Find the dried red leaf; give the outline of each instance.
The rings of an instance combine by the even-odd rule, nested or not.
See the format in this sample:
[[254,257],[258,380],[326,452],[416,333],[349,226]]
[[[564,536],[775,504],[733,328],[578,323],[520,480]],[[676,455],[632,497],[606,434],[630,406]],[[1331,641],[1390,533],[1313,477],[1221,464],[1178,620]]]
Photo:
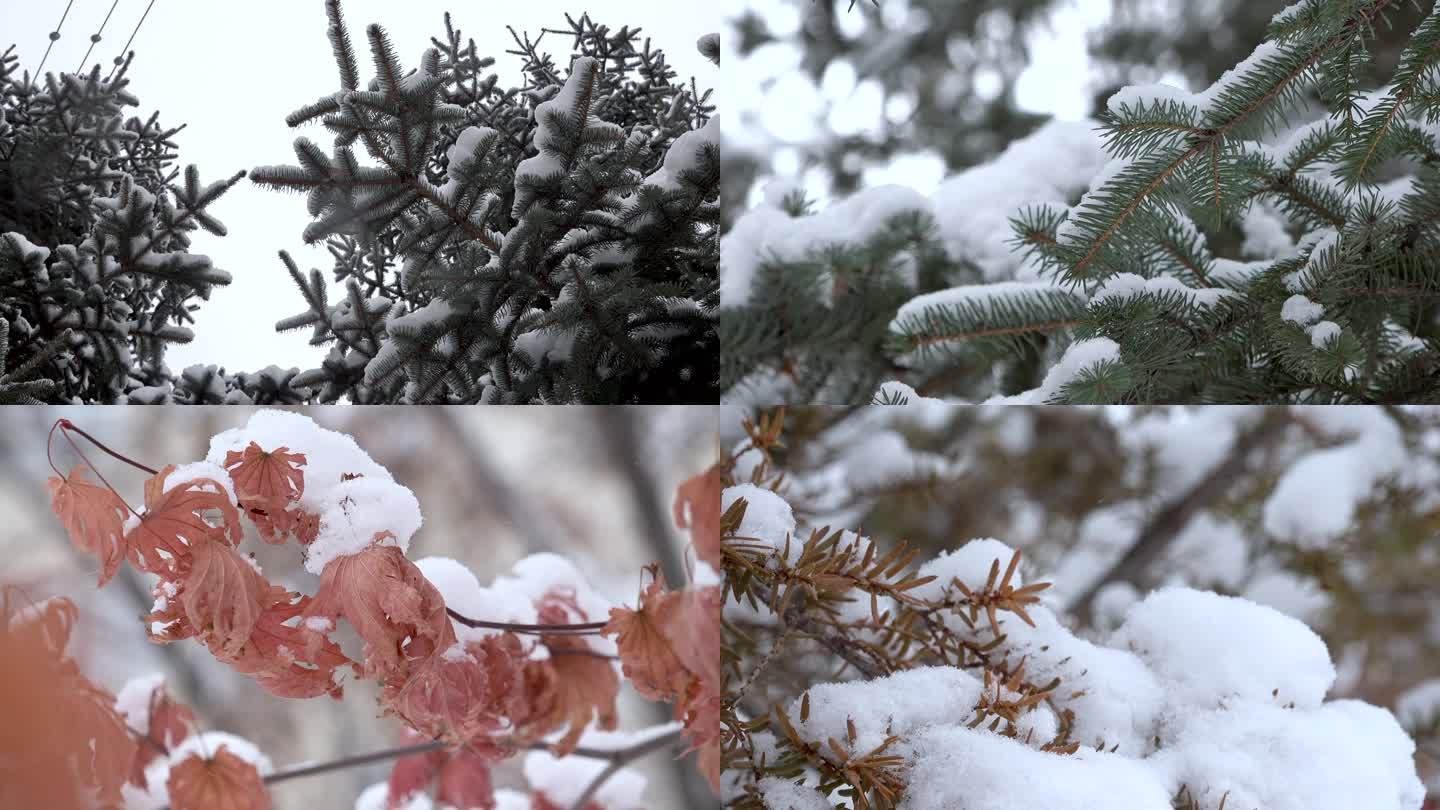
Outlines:
[[65,750],[78,752],[76,764],[80,781],[96,790],[103,804],[119,800],[121,787],[128,777],[136,743],[124,722],[114,708],[114,695],[83,676],[74,662],[67,659],[56,680],[67,696],[66,700],[48,707],[48,722],[69,727],[61,733],[70,740]]
[[[162,579],[152,587],[152,596],[156,597],[155,609],[142,617],[148,637],[154,642],[167,643],[195,636],[197,632],[188,620],[186,612],[178,597],[180,585],[177,581]],[[171,572],[178,576],[183,576],[183,571]]]
[[[615,702],[619,687],[619,678],[610,660],[592,654],[592,649],[583,637],[549,635],[544,642],[550,652],[550,659],[529,662],[528,667],[545,671],[527,674],[527,687],[530,691],[532,712],[525,735],[532,739],[562,728],[567,730],[551,747],[558,757],[572,752],[584,730],[592,723],[603,731],[615,728],[617,721]],[[583,623],[590,620],[568,595],[551,592],[536,607],[541,624]]]
[[719,585],[688,589],[678,594],[679,598],[671,603],[671,609],[661,616],[662,630],[685,669],[700,679],[705,689],[719,693],[721,679],[720,662],[720,616],[721,602]]
[[266,543],[280,544],[292,533],[301,538],[312,521],[301,518],[304,513],[293,505],[304,493],[304,474],[305,454],[288,453],[286,446],[267,452],[253,441],[242,451],[229,451],[223,464],[232,476],[240,505],[258,528]]
[[266,604],[270,585],[258,571],[227,543],[212,536],[192,540],[189,545],[190,555],[183,560],[181,569],[184,574],[178,597],[188,623],[219,658],[236,657],[248,641]]
[[720,546],[721,488],[719,465],[712,465],[709,469],[682,482],[678,488],[672,509],[677,528],[690,528],[692,544],[699,558],[718,571],[720,567]]
[[490,766],[500,755],[494,750],[467,745],[450,753],[440,770],[435,798],[436,806],[450,806],[460,810],[495,810],[496,804]]
[[[446,750],[441,749],[412,754],[397,758],[392,766],[387,782],[387,810],[404,806],[412,795],[420,791],[428,792],[448,754]],[[407,745],[426,741],[426,737],[406,729],[402,743]]]
[[132,564],[145,571],[164,575],[171,574],[179,560],[190,555],[191,545],[205,539],[212,539],[234,546],[244,537],[237,510],[220,484],[210,479],[200,478],[180,483],[168,491],[164,491],[165,479],[173,469],[171,464],[145,482],[145,510],[138,523],[126,535],[125,540]]
[[719,790],[720,756],[720,695],[718,691],[708,689],[698,677],[693,681],[682,702],[677,705],[677,716],[682,719],[684,733],[697,757],[697,766],[718,796]]
[[171,810],[268,810],[271,804],[261,776],[253,764],[232,753],[222,743],[208,760],[197,753],[172,766],[167,784]]
[[132,784],[142,787],[147,785],[144,771],[147,765],[187,737],[195,726],[195,717],[190,708],[174,700],[162,683],[153,690],[148,701],[147,714],[147,731],[137,746],[131,767],[129,779]]
[[[413,795],[422,791],[429,795],[433,791],[434,801],[437,806],[453,807],[457,810],[494,810],[496,804],[490,766],[510,752],[482,744],[463,745],[457,749],[431,751],[405,756],[396,760],[387,782],[387,810],[398,810],[408,805]],[[406,732],[404,743],[424,742],[426,738],[413,732]]]
[[344,618],[350,622],[364,641],[362,676],[381,680],[388,688],[398,690],[408,681],[414,668],[455,640],[442,596],[398,547],[390,546],[373,546],[356,554],[334,558],[324,567],[316,594],[302,614],[302,620],[313,617]]
[[0,626],[13,645],[41,651],[46,659],[61,660],[69,641],[72,629],[78,618],[78,610],[72,601],[64,597],[54,597],[35,604],[28,604],[15,589],[5,588],[0,618],[5,621]]
[[0,762],[5,762],[5,778],[0,780],[0,807],[40,807],[67,810],[95,807],[118,808],[124,804],[121,793],[135,753],[135,743],[114,705],[114,695],[88,680],[64,651],[78,613],[70,600],[56,597],[34,606],[8,588],[0,598],[0,678]]
[[389,707],[427,738],[459,742],[481,743],[509,728],[517,715],[525,716],[527,709],[523,684],[524,650],[518,638],[508,633],[488,636],[436,654],[418,666],[411,677],[401,688],[386,696]]
[[281,497],[288,501],[297,501],[304,492],[304,477],[302,468],[306,462],[305,454],[287,452],[288,448],[283,446],[271,451],[266,451],[253,441],[242,451],[231,451],[227,453],[223,466],[230,474],[238,495],[242,499],[253,497]]
[[51,496],[51,510],[60,518],[75,546],[100,560],[101,566],[97,584],[102,585],[112,577],[125,556],[124,525],[129,511],[121,498],[107,486],[99,485],[86,480],[85,465],[76,465],[68,477],[51,476],[47,483]]
[[[671,641],[678,615],[685,613],[680,592],[665,591],[663,581],[652,579],[639,597],[639,611],[628,608],[611,608],[611,620],[605,627],[605,634],[615,634],[615,644],[621,655],[621,668],[637,692],[652,700],[669,700],[680,694],[690,682],[691,675]],[[719,668],[719,652],[715,665]],[[677,622],[683,624],[683,616]]]
[[301,623],[293,626],[287,623],[302,616],[311,601],[307,596],[270,584],[265,601],[267,606],[257,619],[247,644],[233,657],[220,659],[240,672],[250,675],[267,691],[280,697],[309,698],[327,694],[338,700],[343,694],[343,687],[336,682],[335,673],[339,667],[353,663],[328,636]]
[[639,693],[651,699],[676,701],[676,717],[683,721],[684,731],[699,759],[699,767],[717,793],[719,773],[719,697],[721,685],[719,641],[720,595],[718,585],[672,593],[663,590],[663,581],[657,577],[642,591],[639,609],[613,608],[605,633],[615,633],[624,672]]

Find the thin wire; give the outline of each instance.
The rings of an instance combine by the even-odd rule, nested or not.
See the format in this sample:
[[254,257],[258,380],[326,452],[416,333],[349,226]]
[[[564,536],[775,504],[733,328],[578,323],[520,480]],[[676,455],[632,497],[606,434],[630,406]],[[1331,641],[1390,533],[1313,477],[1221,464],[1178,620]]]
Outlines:
[[[37,77],[39,76],[55,42],[58,40],[58,36],[51,38],[41,62],[36,72]],[[57,25],[52,33],[59,34],[75,0],[69,0],[69,1],[60,21]]]
[[104,20],[99,28],[91,38],[90,45],[76,70],[77,74],[83,71],[85,64],[94,48],[95,44],[99,42],[104,29],[120,0],[113,0],[112,5]]
[[[145,11],[133,30],[126,44],[121,51],[122,55],[128,52],[133,41],[140,28],[143,24],[156,0],[150,0]],[[119,68],[119,62],[116,62],[107,78],[107,80],[114,75],[115,70]],[[117,60],[123,57],[116,57]]]

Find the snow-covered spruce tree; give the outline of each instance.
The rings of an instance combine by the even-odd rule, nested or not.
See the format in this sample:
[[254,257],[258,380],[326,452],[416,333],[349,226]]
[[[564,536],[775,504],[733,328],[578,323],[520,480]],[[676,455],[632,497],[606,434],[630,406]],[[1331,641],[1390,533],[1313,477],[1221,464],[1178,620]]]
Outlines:
[[[1435,564],[1424,544],[1401,552],[1399,536],[1427,525],[1424,513],[1404,530],[1382,482],[1338,457],[1398,458],[1406,473],[1434,479],[1434,459],[1402,450],[1399,423],[1379,409],[1204,409],[1200,426],[1190,412],[1135,414],[1110,425],[1102,412],[1034,408],[980,409],[924,406],[839,411],[809,407],[750,423],[723,473],[722,554],[725,599],[721,646],[727,674],[722,720],[726,806],[754,810],[1013,808],[1164,810],[1250,807],[1280,810],[1420,809],[1426,792],[1416,774],[1415,745],[1390,713],[1357,699],[1377,675],[1424,672],[1426,599],[1404,584],[1404,563]],[[1281,609],[1229,593],[1278,554],[1262,540],[1281,529],[1316,562],[1323,551],[1385,544],[1397,563],[1389,578],[1359,558],[1382,553],[1374,547],[1325,575],[1338,582],[1362,576],[1371,604],[1418,605],[1423,622],[1386,639],[1344,646]],[[1029,495],[1006,476],[1029,456],[1086,455],[1113,465],[1117,448],[1126,457],[1111,480],[1113,502],[1091,505],[1083,540],[1057,559],[1049,555],[1065,522],[1046,512],[1098,484],[1085,475]],[[990,539],[911,545],[836,527],[893,523],[919,490],[932,492],[913,524],[943,535],[973,503],[991,518],[1009,511],[1018,544]],[[1182,536],[1149,560],[1161,587],[1146,595],[1121,577],[1103,592],[1087,621],[1071,607],[1087,579],[1133,561],[1124,540],[1137,536],[1152,551],[1166,524]],[[1428,681],[1397,701],[1399,719],[1419,736],[1436,703]],[[1326,435],[1329,448],[1285,449],[1296,428]],[[1332,522],[1343,511],[1357,525],[1380,529],[1366,543]],[[1263,503],[1264,532],[1221,514],[1256,508]],[[1255,460],[1273,453],[1291,460],[1279,483]],[[1048,557],[1055,582],[1032,582],[1030,568]],[[1131,477],[1152,458],[1162,487]],[[1328,611],[1316,614],[1317,626],[1336,626]],[[952,437],[953,447],[937,446],[925,436]],[[1203,516],[1174,525],[1177,510]],[[1122,441],[1103,451],[1111,428]],[[1332,498],[1317,510],[1319,489]]]
[[[277,324],[283,330],[314,326],[313,344],[331,347],[321,367],[301,374],[296,383],[318,387],[319,401],[392,402],[714,402],[717,372],[719,124],[707,92],[679,80],[661,50],[653,50],[635,28],[610,29],[581,16],[556,33],[573,39],[574,59],[558,65],[527,36],[515,38],[526,76],[524,87],[505,87],[486,71],[493,63],[449,23],[415,70],[405,70],[380,25],[366,29],[378,76],[363,86],[338,0],[329,0],[329,35],[340,71],[341,89],[290,115],[290,126],[320,120],[334,135],[333,153],[302,137],[295,144],[299,165],[257,168],[251,179],[270,188],[306,192],[314,221],[304,232],[305,242],[326,242],[344,293],[334,302],[319,271],[303,274],[285,254],[281,256],[306,299],[307,312]],[[707,36],[699,46],[718,63],[718,42]]]
[[304,395],[288,386],[289,373],[273,367],[258,374],[227,375],[215,366],[194,366],[176,375],[163,363],[166,346],[191,340],[194,312],[215,287],[228,284],[231,277],[206,256],[189,252],[192,234],[198,227],[223,236],[225,227],[208,209],[243,173],[205,185],[194,166],[175,169],[177,128],[163,126],[155,113],[143,120],[123,113],[139,102],[128,88],[128,57],[107,76],[97,66],[88,73],[33,76],[21,71],[13,47],[0,56],[0,319],[0,401],[123,402],[292,402]]
[[[1113,96],[1097,125],[1052,123],[1011,145],[997,160],[955,175],[930,200],[903,189],[870,189],[805,218],[771,200],[742,216],[725,240],[722,339],[726,346],[724,385],[734,395],[856,401],[856,393],[889,378],[927,395],[973,399],[1006,394],[1031,402],[1402,402],[1440,399],[1440,133],[1436,67],[1440,57],[1440,12],[1432,10],[1412,34],[1397,68],[1372,91],[1365,48],[1374,25],[1383,25],[1394,0],[1302,0],[1274,16],[1267,41],[1204,92],[1189,93],[1165,86],[1128,87]],[[847,337],[846,357],[826,338]],[[916,237],[896,242],[897,223]]]

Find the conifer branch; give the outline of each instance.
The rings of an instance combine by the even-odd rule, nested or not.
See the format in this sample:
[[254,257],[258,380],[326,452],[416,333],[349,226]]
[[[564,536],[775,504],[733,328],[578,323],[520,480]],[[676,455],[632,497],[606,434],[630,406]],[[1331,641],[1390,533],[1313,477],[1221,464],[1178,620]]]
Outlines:
[[1191,139],[1190,145],[1169,160],[1137,191],[1129,195],[1126,202],[1116,214],[1108,218],[1096,236],[1088,240],[1088,247],[1069,270],[1070,277],[1077,278],[1132,214],[1169,180],[1183,166],[1196,156],[1219,144],[1231,132],[1272,101],[1290,91],[1292,84],[1298,80],[1331,50],[1350,40],[1369,27],[1375,17],[1394,0],[1371,0],[1345,20],[1340,31],[1302,55],[1286,54],[1296,59],[1294,64],[1269,83],[1262,93],[1243,102],[1209,127],[1207,133]]

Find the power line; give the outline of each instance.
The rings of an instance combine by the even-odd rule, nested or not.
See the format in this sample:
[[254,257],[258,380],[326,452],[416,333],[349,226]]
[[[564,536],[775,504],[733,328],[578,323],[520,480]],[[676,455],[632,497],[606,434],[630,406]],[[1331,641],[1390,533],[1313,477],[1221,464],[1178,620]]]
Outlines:
[[60,20],[56,27],[49,35],[49,42],[41,62],[36,72],[36,76],[39,76],[55,42],[60,39],[61,34],[61,30],[70,10],[74,0],[69,0]]
[[130,47],[134,40],[136,35],[145,21],[151,9],[155,5],[155,0],[150,0],[146,8],[139,21],[138,21],[120,55],[114,58],[114,65],[107,79],[114,75],[115,70],[122,64],[124,60],[123,55],[129,51]]
[[113,0],[111,8],[96,33],[92,34],[90,38],[90,45],[82,59],[80,64],[76,71],[77,74],[82,72],[85,64],[89,57],[95,45],[101,40],[104,29],[118,4],[119,0]]

